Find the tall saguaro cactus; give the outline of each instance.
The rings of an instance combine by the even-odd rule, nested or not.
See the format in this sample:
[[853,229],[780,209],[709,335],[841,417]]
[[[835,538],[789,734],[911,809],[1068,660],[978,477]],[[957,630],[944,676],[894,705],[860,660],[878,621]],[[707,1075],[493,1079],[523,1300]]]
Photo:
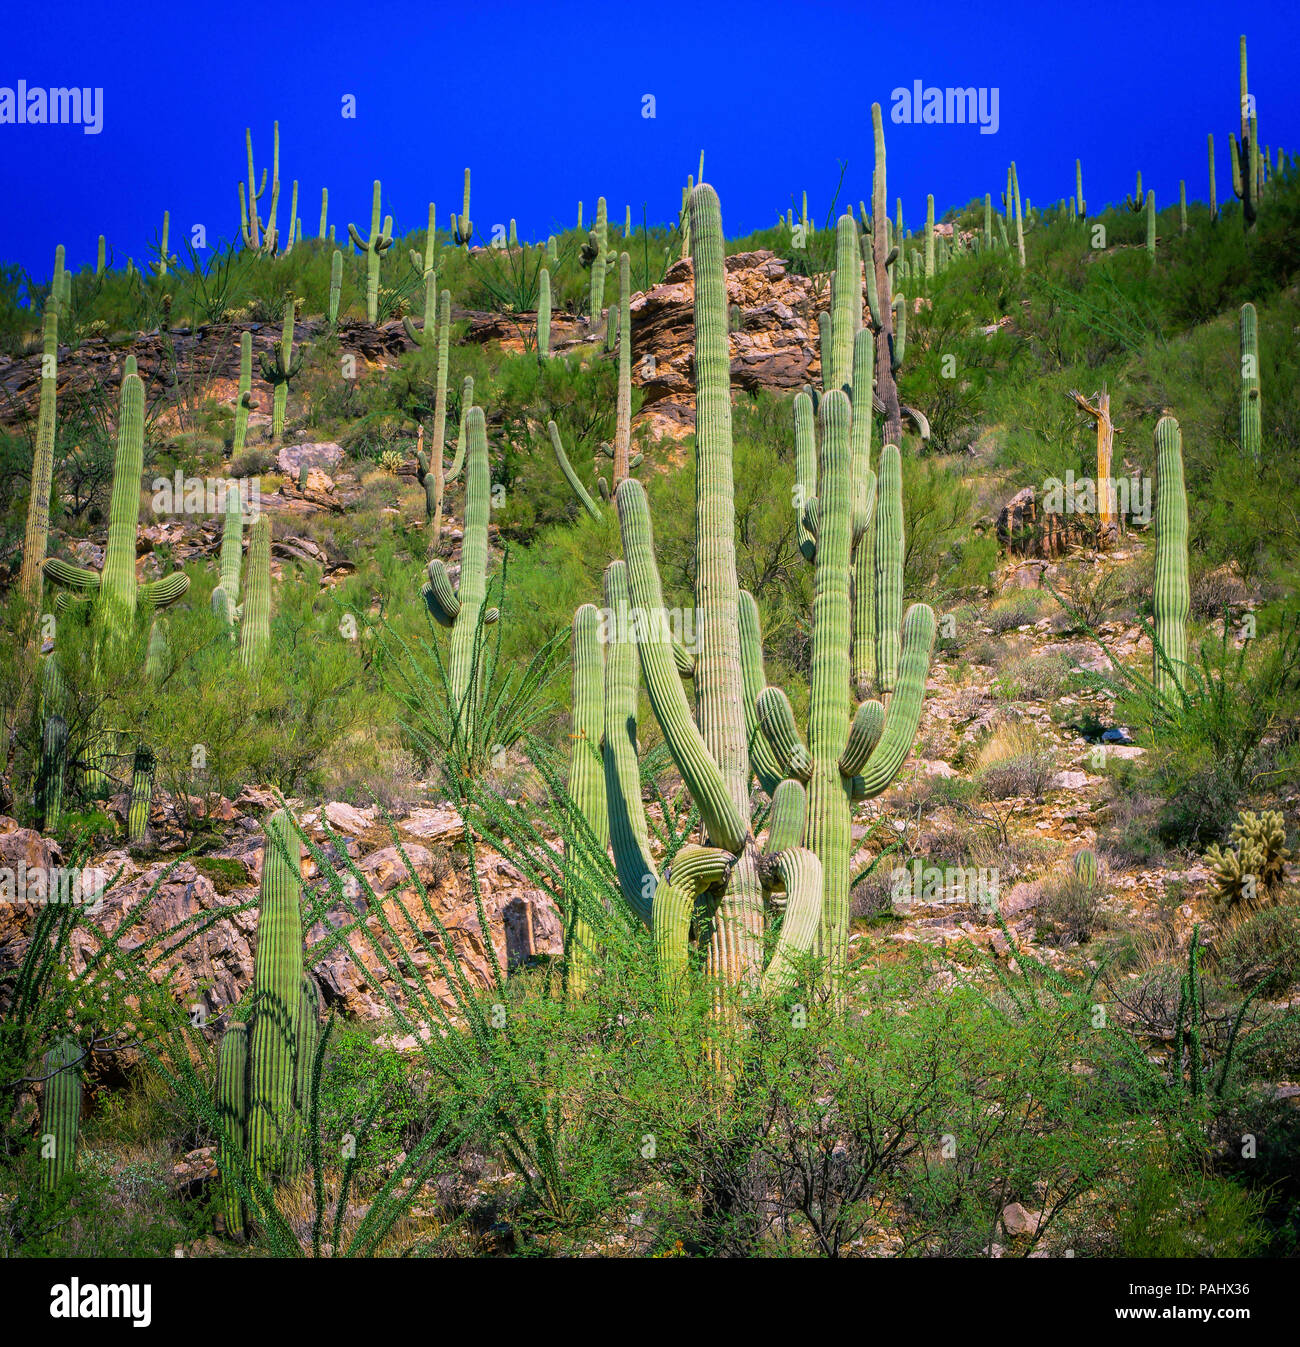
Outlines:
[[410,252],[411,263],[422,275],[425,285],[423,333],[416,330],[408,315],[403,315],[403,326],[410,339],[418,345],[427,344],[435,337],[437,325],[437,305],[438,301],[436,259],[436,205],[429,202],[425,250],[423,255],[414,250]]
[[466,482],[465,520],[459,584],[454,587],[441,559],[435,558],[428,565],[428,581],[421,592],[431,616],[451,630],[448,684],[455,705],[458,735],[465,750],[471,750],[477,741],[478,688],[472,684],[481,666],[476,657],[480,634],[480,620],[485,626],[499,619],[498,609],[485,607],[487,583],[490,482],[485,418],[481,408],[471,407],[465,419],[467,446],[465,462]]
[[1156,538],[1153,604],[1155,643],[1153,680],[1158,694],[1163,697],[1175,696],[1182,683],[1187,651],[1186,625],[1190,608],[1188,569],[1188,519],[1180,429],[1176,418],[1165,416],[1158,423],[1154,434],[1157,454]]
[[447,407],[447,386],[449,357],[450,291],[444,290],[440,296],[438,316],[435,323],[437,334],[437,368],[433,433],[430,453],[426,456],[421,449],[417,451],[418,476],[426,492],[426,521],[431,527],[430,550],[436,549],[441,540],[442,516],[446,477],[444,466]]
[[1253,462],[1258,465],[1261,461],[1262,437],[1261,393],[1256,308],[1251,302],[1243,304],[1240,313],[1240,437],[1243,450],[1250,455]]
[[303,979],[300,858],[302,846],[291,818],[281,809],[266,822],[252,996],[252,1026],[249,1045],[248,1144],[250,1159],[260,1175],[291,1172],[298,1149],[294,1103],[298,1053],[297,1030]]
[[251,528],[246,571],[245,596],[240,633],[240,656],[242,667],[253,678],[260,672],[269,647],[270,631],[270,573],[271,525],[269,517],[263,512],[258,515]]
[[244,1227],[243,1206],[239,1190],[232,1178],[238,1156],[247,1147],[249,1025],[236,1019],[228,1024],[223,1034],[218,1051],[215,1101],[218,1116],[226,1131],[219,1148],[220,1206],[228,1235],[241,1236]]
[[[627,569],[627,597],[622,596],[623,570],[616,562],[607,573],[607,604],[615,610],[617,626],[631,611],[646,618],[636,638],[620,635],[607,649],[607,690],[610,666],[621,672],[619,695],[607,696],[606,751],[622,764],[610,795],[611,831],[621,888],[633,908],[653,929],[665,983],[670,986],[685,968],[691,912],[697,899],[704,898],[708,912],[706,969],[715,977],[736,983],[782,985],[792,970],[791,958],[811,946],[821,908],[821,863],[806,848],[786,844],[801,829],[803,790],[792,784],[783,794],[782,823],[773,833],[783,848],[761,857],[750,826],[749,755],[740,636],[741,599],[737,578],[726,291],[720,206],[712,186],[700,183],[689,200],[691,247],[695,273],[697,652],[693,662],[698,724],[682,688],[655,558],[646,491],[633,477],[619,484],[615,497]],[[640,790],[632,791],[628,760],[628,642],[633,641],[665,741],[698,807],[708,843],[679,855],[661,881],[636,826]],[[763,973],[764,891],[783,887],[789,897],[777,951]],[[633,821],[615,820],[622,807],[631,808]]]
[[608,244],[608,233],[606,200],[603,196],[598,199],[595,226],[593,233],[595,252],[591,268],[590,297],[590,317],[593,328],[600,323],[604,307],[604,299]]
[[367,255],[367,321],[372,324],[377,323],[380,258],[393,245],[391,216],[385,217],[382,230],[380,226],[381,202],[381,180],[374,180],[370,231],[364,241],[353,223],[348,224],[349,237],[354,245]]
[[549,359],[551,352],[551,329],[552,307],[551,282],[549,269],[542,266],[539,277],[539,292],[537,322],[537,352],[540,359]]
[[456,245],[467,249],[473,237],[473,226],[470,214],[471,173],[468,166],[464,169],[463,186],[463,200],[462,211],[459,216],[452,215],[452,230],[453,240]]
[[1261,170],[1257,115],[1253,96],[1249,93],[1247,74],[1247,41],[1244,33],[1239,40],[1240,138],[1239,144],[1230,134],[1230,154],[1234,194],[1241,200],[1245,227],[1249,230],[1256,221],[1258,209],[1258,186]]
[[337,324],[341,293],[343,260],[341,250],[334,249],[331,260],[331,274],[329,290],[329,308],[328,315],[331,326]]
[[875,368],[876,392],[884,418],[884,442],[898,444],[902,439],[901,413],[895,375],[897,364],[894,348],[894,312],[890,266],[901,240],[901,228],[897,248],[891,252],[888,240],[886,165],[882,112],[879,103],[873,103],[872,110],[875,151],[872,218],[873,224],[870,252],[865,258],[868,271],[868,296],[875,335]]
[[57,307],[50,305],[44,314],[40,396],[35,450],[24,541],[23,562],[19,584],[20,593],[33,605],[39,603],[42,591],[42,570],[48,546],[49,512],[52,485],[57,412],[58,336]]

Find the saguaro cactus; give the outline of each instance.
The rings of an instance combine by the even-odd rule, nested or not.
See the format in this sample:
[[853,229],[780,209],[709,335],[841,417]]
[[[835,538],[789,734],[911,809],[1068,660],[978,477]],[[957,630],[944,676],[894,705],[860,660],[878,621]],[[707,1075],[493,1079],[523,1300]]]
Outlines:
[[435,337],[437,326],[437,272],[434,264],[436,259],[436,244],[435,203],[429,203],[424,256],[412,249],[410,255],[412,265],[422,274],[425,285],[425,300],[422,332],[416,330],[408,315],[403,315],[403,326],[408,336],[418,345],[428,344]]
[[928,194],[927,201],[924,247],[924,258],[925,276],[928,281],[934,276],[936,267],[935,250],[935,235],[934,202],[933,194]]
[[439,315],[435,323],[438,343],[434,422],[431,452],[427,457],[422,450],[417,450],[418,475],[426,493],[426,522],[431,525],[430,551],[437,547],[441,539],[442,515],[446,477],[444,469],[450,317],[450,292],[444,289],[439,302]]
[[33,606],[39,603],[42,591],[42,578],[48,543],[49,509],[52,484],[57,412],[58,319],[56,306],[48,306],[43,321],[43,346],[40,396],[36,440],[24,542],[23,561],[19,585],[20,592]]
[[1176,418],[1165,416],[1158,422],[1155,433],[1157,456],[1157,476],[1155,566],[1153,601],[1155,642],[1154,661],[1154,682],[1158,694],[1164,697],[1174,696],[1181,686],[1187,647],[1186,625],[1190,607],[1187,540],[1188,521],[1180,429]]
[[1242,201],[1244,224],[1248,230],[1253,226],[1257,217],[1258,203],[1258,185],[1261,172],[1258,126],[1254,99],[1248,89],[1246,36],[1242,34],[1239,41],[1240,131],[1239,144],[1230,134],[1230,154],[1234,194]]
[[1076,208],[1078,220],[1083,221],[1086,217],[1086,203],[1084,198],[1081,159],[1076,158]]
[[1207,134],[1210,219],[1217,220],[1216,179],[1215,170],[1214,140],[1213,132]]
[[291,1171],[297,1149],[294,1087],[298,1065],[299,1002],[302,995],[303,974],[300,887],[301,843],[291,818],[281,809],[266,822],[252,1000],[252,1026],[249,1047],[248,1144],[250,1159],[260,1176]]
[[332,253],[331,266],[331,275],[329,291],[329,321],[332,326],[337,324],[342,280],[342,267],[343,261],[341,252],[336,248]]
[[458,737],[465,753],[472,750],[477,741],[478,690],[472,681],[480,666],[475,657],[479,634],[480,616],[484,625],[497,621],[500,612],[494,608],[485,609],[488,556],[488,521],[490,506],[490,482],[485,419],[481,408],[471,408],[465,419],[467,444],[465,521],[459,584],[454,587],[442,561],[436,558],[428,563],[428,580],[422,592],[428,610],[435,620],[451,629],[448,683],[455,704]]
[[537,326],[537,351],[540,359],[549,359],[551,352],[551,329],[552,303],[550,273],[548,268],[544,267],[540,269]]
[[137,583],[135,567],[144,440],[143,385],[138,375],[129,372],[122,384],[107,545],[102,572],[77,567],[57,558],[46,558],[43,573],[53,582],[79,594],[95,596],[101,633],[111,641],[124,639],[133,625],[138,603],[143,602],[148,609],[162,609],[186,594],[191,580],[182,572],[175,572],[148,583]]
[[372,324],[377,323],[378,311],[378,293],[381,256],[393,245],[391,216],[385,217],[382,230],[380,226],[381,200],[381,180],[375,180],[373,186],[371,222],[369,235],[363,240],[353,223],[348,224],[349,237],[354,245],[367,255],[367,321]]
[[282,437],[287,400],[288,386],[301,370],[304,354],[301,350],[294,356],[293,341],[295,325],[295,300],[291,293],[285,292],[281,342],[270,358],[264,352],[259,361],[264,380],[271,384],[273,389],[272,441],[278,444]]
[[[617,563],[607,571],[607,603],[622,621],[629,611],[643,616],[648,630],[635,643],[657,721],[703,819],[709,845],[680,853],[661,882],[635,824],[614,826],[614,791],[610,794],[611,826],[621,887],[630,904],[653,928],[666,985],[684,971],[691,913],[697,897],[707,898],[707,968],[714,976],[735,982],[782,985],[791,973],[793,956],[812,945],[821,904],[821,865],[807,849],[788,844],[798,833],[788,816],[802,816],[803,792],[796,784],[784,792],[779,828],[774,825],[767,858],[760,857],[750,826],[750,770],[740,640],[741,597],[735,569],[735,521],[724,251],[719,202],[711,186],[700,183],[689,200],[691,243],[695,272],[696,449],[698,461],[696,516],[698,653],[693,662],[699,722],[694,719],[683,690],[655,558],[645,491],[633,478],[624,479],[616,493],[631,608],[619,593],[624,573]],[[763,973],[764,888],[781,888],[789,895],[777,951]],[[607,697],[606,750],[625,763],[632,746],[626,742],[627,678],[622,678],[622,696]],[[639,789],[634,803],[625,767],[615,775],[621,807],[639,811]],[[607,647],[607,667],[628,656],[628,638],[622,636]]]
[[243,1206],[239,1190],[231,1176],[237,1164],[237,1158],[247,1147],[248,1089],[248,1060],[249,1054],[248,1023],[234,1020],[226,1026],[218,1051],[215,1102],[218,1116],[226,1130],[219,1149],[220,1205],[227,1233],[233,1236],[242,1235],[244,1224]]
[[57,1041],[44,1055],[42,1065],[44,1080],[41,1113],[41,1153],[42,1159],[41,1186],[44,1192],[54,1192],[73,1171],[82,1101],[82,1085],[79,1067],[83,1054],[76,1039],[66,1036]]
[[270,571],[271,525],[269,517],[261,512],[253,523],[250,535],[243,614],[240,631],[240,657],[242,666],[250,676],[256,676],[261,670],[269,645],[270,621]]
[[452,230],[453,240],[456,245],[467,249],[473,237],[473,226],[470,214],[471,173],[467,166],[464,171],[463,184],[463,202],[462,211],[459,216],[452,215]]
[[1153,190],[1148,190],[1145,199],[1145,205],[1146,251],[1150,260],[1154,262],[1156,254],[1156,214],[1154,194]]
[[616,425],[613,458],[613,484],[614,490],[630,474],[631,415],[631,376],[632,354],[630,302],[630,261],[628,253],[622,252],[619,259],[618,385],[616,407]]
[[608,239],[606,199],[602,196],[598,199],[595,228],[592,232],[594,237],[595,254],[591,265],[590,317],[593,328],[600,323],[604,307],[604,300]]
[[1243,304],[1240,313],[1240,437],[1243,450],[1248,453],[1255,464],[1260,464],[1262,448],[1262,415],[1256,308],[1250,302]]
[[231,452],[234,456],[242,453],[245,446],[249,414],[257,405],[252,398],[252,333],[245,331],[240,338],[240,352],[239,381],[235,413],[234,433]]

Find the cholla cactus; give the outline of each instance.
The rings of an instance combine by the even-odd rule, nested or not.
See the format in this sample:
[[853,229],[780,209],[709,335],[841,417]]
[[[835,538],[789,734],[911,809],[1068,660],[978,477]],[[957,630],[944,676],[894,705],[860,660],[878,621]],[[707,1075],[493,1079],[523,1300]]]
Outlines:
[[1215,875],[1214,897],[1222,906],[1229,907],[1258,900],[1276,893],[1284,882],[1286,865],[1292,856],[1285,844],[1286,834],[1283,817],[1279,811],[1269,811],[1258,815],[1249,811],[1241,811],[1230,833],[1231,845],[1225,849],[1213,844],[1204,855]]

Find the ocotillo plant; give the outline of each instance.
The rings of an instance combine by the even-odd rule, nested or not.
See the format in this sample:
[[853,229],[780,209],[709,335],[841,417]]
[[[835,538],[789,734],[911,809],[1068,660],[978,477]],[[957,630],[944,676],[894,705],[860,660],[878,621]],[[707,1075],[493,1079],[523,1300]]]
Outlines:
[[1255,306],[1250,302],[1243,304],[1240,313],[1240,436],[1242,448],[1256,465],[1260,463],[1262,450],[1262,419],[1260,373],[1258,351],[1257,316]]
[[428,563],[428,580],[422,592],[428,610],[438,623],[451,629],[448,687],[455,707],[457,739],[465,755],[473,751],[477,741],[478,690],[472,680],[480,674],[481,662],[476,657],[481,640],[481,626],[498,620],[498,609],[485,609],[488,556],[488,521],[490,505],[490,483],[485,421],[482,409],[474,406],[465,417],[467,445],[465,518],[459,584],[454,587],[442,561],[436,558]]
[[382,230],[380,226],[381,200],[381,180],[375,180],[373,186],[371,222],[369,234],[364,241],[353,223],[348,224],[349,237],[354,245],[367,255],[367,321],[373,325],[377,320],[380,258],[393,244],[391,217],[385,217]]
[[1186,625],[1190,607],[1188,572],[1188,519],[1180,429],[1176,418],[1165,416],[1156,426],[1157,473],[1155,565],[1153,599],[1154,629],[1154,683],[1158,696],[1175,696],[1183,681],[1187,644]]
[[[706,969],[713,977],[747,985],[784,986],[797,955],[811,948],[822,904],[820,862],[794,841],[802,830],[803,790],[795,784],[783,789],[765,855],[761,857],[751,829],[749,789],[750,770],[739,627],[741,600],[735,565],[735,520],[724,251],[719,203],[713,188],[704,183],[693,190],[689,208],[695,281],[696,447],[698,466],[696,512],[698,653],[693,662],[699,721],[695,719],[685,696],[655,557],[645,490],[634,478],[624,479],[615,495],[627,568],[616,561],[606,572],[606,606],[613,612],[615,632],[606,649],[606,776],[614,851],[621,889],[631,908],[653,928],[663,983],[670,988],[686,969],[691,920],[697,899],[705,900]],[[636,648],[654,712],[705,826],[707,844],[679,852],[668,874],[660,877],[645,842],[634,749],[635,681],[627,667]],[[787,892],[786,914],[775,953],[763,972],[764,890],[779,888]]]
[[467,166],[464,171],[463,186],[463,202],[462,211],[459,216],[452,215],[452,230],[453,240],[456,245],[467,249],[473,236],[473,226],[470,214],[471,173]]
[[23,562],[19,585],[20,593],[35,606],[41,598],[43,568],[48,545],[49,509],[52,486],[57,412],[58,328],[57,309],[51,306],[47,308],[43,321],[43,350],[41,366],[41,383],[36,440],[24,541]]
[[245,594],[240,632],[240,656],[242,667],[253,678],[260,672],[268,650],[270,633],[270,572],[271,526],[269,517],[261,512],[251,527],[246,573]]
[[342,267],[343,261],[341,252],[335,248],[332,255],[331,264],[331,274],[329,292],[329,321],[332,327],[337,324],[342,280]]
[[445,433],[447,410],[447,385],[449,354],[450,291],[444,290],[440,296],[438,317],[435,324],[438,344],[434,420],[431,453],[426,457],[422,451],[417,451],[418,477],[426,492],[426,522],[431,526],[430,551],[437,549],[441,539],[442,516],[446,477],[444,470]]
[[41,1112],[41,1186],[44,1192],[54,1192],[73,1171],[82,1102],[80,1066],[83,1054],[76,1039],[66,1036],[57,1041],[44,1055],[42,1062],[44,1081]]
[[540,359],[548,359],[550,355],[552,303],[550,277],[549,270],[544,266],[540,272],[537,323],[537,352]]
[[425,252],[422,256],[414,250],[409,253],[413,267],[422,274],[425,287],[424,324],[422,333],[416,330],[408,315],[403,315],[403,326],[411,340],[418,345],[428,344],[435,337],[437,324],[437,272],[434,265],[436,236],[435,203],[430,203],[427,223]]
[[252,334],[246,331],[240,335],[240,351],[239,381],[235,413],[234,431],[231,455],[239,455],[244,449],[250,411],[257,407],[252,398]]
[[293,341],[295,322],[295,300],[291,293],[285,292],[281,342],[269,359],[264,352],[259,361],[264,380],[273,386],[272,443],[279,443],[282,437],[289,382],[300,372],[305,353],[302,349],[294,356]]

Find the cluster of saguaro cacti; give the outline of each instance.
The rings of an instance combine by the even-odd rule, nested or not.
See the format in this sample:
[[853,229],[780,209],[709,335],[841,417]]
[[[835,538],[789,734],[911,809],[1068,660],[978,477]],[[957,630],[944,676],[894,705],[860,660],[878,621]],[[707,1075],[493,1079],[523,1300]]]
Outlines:
[[293,348],[296,309],[294,295],[286,291],[284,302],[282,340],[269,357],[265,352],[259,357],[263,379],[273,387],[272,442],[277,444],[282,437],[289,384],[301,370],[304,354],[301,348],[295,356]]
[[232,455],[239,455],[244,450],[250,411],[257,407],[252,397],[252,335],[246,331],[240,337],[240,353],[239,380],[235,414],[234,434],[232,444]]
[[[821,863],[800,844],[806,792],[796,780],[780,784],[766,849],[761,854],[752,830],[749,785],[751,766],[740,628],[743,598],[736,576],[734,498],[726,295],[720,210],[714,189],[704,183],[693,190],[689,213],[695,276],[697,506],[696,652],[688,652],[673,639],[655,559],[647,499],[641,483],[625,477],[615,494],[625,561],[614,561],[605,574],[606,640],[589,640],[590,608],[577,614],[575,647],[584,664],[574,682],[584,700],[577,722],[590,728],[598,719],[590,703],[598,688],[603,694],[605,806],[621,891],[632,911],[653,930],[662,985],[669,996],[686,969],[693,918],[700,904],[704,919],[699,929],[710,973],[729,982],[770,987],[785,986],[799,956],[813,946],[821,908]],[[704,822],[707,844],[684,846],[661,876],[648,846],[636,758],[635,731],[638,656],[656,719]],[[764,941],[770,917],[765,895],[786,894],[785,915],[774,951],[764,970]],[[695,678],[698,719],[692,714],[680,680],[686,670]],[[600,782],[593,775],[587,798],[598,797]],[[591,743],[576,743],[575,751],[592,752]],[[603,648],[604,670],[595,668]]]
[[1154,684],[1159,697],[1174,698],[1182,687],[1187,650],[1186,625],[1190,607],[1188,571],[1188,517],[1179,423],[1168,415],[1158,422],[1154,435],[1157,454],[1155,569],[1153,591],[1154,637]]
[[[847,211],[838,222],[830,320],[822,325],[823,393],[815,417],[812,395],[805,390],[795,400],[796,524],[800,550],[815,565],[810,705],[807,742],[796,727],[789,700],[780,689],[765,686],[753,601],[741,615],[746,664],[756,685],[755,716],[762,735],[756,756],[762,779],[796,778],[809,788],[808,819],[804,842],[820,859],[825,880],[819,946],[833,971],[843,968],[847,944],[851,803],[883,792],[902,766],[919,722],[935,629],[934,613],[923,604],[902,612],[904,549],[901,462],[896,444],[883,446],[877,475],[871,468],[873,333],[862,325],[862,286],[856,223]],[[888,712],[880,700],[865,700],[853,711],[849,693],[855,686],[860,696],[890,694]]]
[[304,972],[301,905],[301,843],[292,819],[281,809],[266,822],[253,982],[250,1002],[236,1009],[223,1034],[218,1056],[215,1104],[224,1128],[221,1149],[221,1206],[230,1235],[243,1232],[244,1214],[236,1176],[241,1151],[259,1180],[293,1176],[302,1169],[305,1147],[305,1113],[312,1066],[319,1039],[319,995],[313,979]]
[[239,184],[241,216],[241,235],[245,247],[273,252],[277,246],[278,240],[275,222],[279,193],[279,137],[277,120],[273,128],[273,165],[270,204],[264,233],[258,217],[257,203],[265,193],[267,185],[267,170],[263,168],[260,186],[256,186],[251,128],[246,128],[247,165],[248,173],[247,196],[243,182]]
[[381,202],[381,180],[375,180],[373,186],[370,232],[364,240],[352,222],[348,226],[349,236],[353,244],[367,256],[367,321],[373,324],[377,321],[380,262],[381,257],[393,244],[391,215],[384,218],[382,230],[380,226]]
[[41,1111],[41,1189],[46,1192],[54,1192],[73,1171],[83,1094],[80,1067],[83,1053],[76,1039],[68,1035],[59,1039],[44,1055],[42,1061],[43,1088]]
[[450,292],[444,289],[439,300],[439,313],[435,324],[437,332],[437,367],[433,433],[430,453],[426,456],[421,445],[417,450],[418,478],[426,493],[426,521],[430,526],[430,551],[436,550],[441,538],[444,494],[446,482],[444,463],[445,433],[447,414],[447,385],[449,356]]
[[435,204],[431,202],[428,209],[425,250],[423,256],[415,250],[410,251],[411,264],[422,276],[425,289],[423,331],[417,330],[408,315],[402,315],[403,326],[409,338],[418,345],[427,345],[434,339],[437,329],[437,316],[438,294],[437,289]]
[[1240,438],[1242,447],[1256,465],[1260,463],[1262,450],[1262,423],[1257,314],[1253,303],[1243,303],[1240,313]]
[[[613,485],[598,474],[597,486],[602,499],[609,501],[618,486],[643,459],[642,453],[631,453],[631,378],[632,356],[630,301],[630,258],[625,251],[619,258],[619,317],[616,324],[618,339],[618,380],[614,444],[602,444],[599,451],[613,462]],[[603,517],[601,509],[586,488],[567,457],[557,424],[550,420],[547,428],[551,444],[561,471],[586,511],[597,521]]]
[[490,482],[485,417],[481,408],[471,407],[464,413],[462,426],[465,437],[465,514],[459,583],[454,586],[441,559],[435,558],[428,563],[428,579],[421,592],[427,608],[437,622],[451,629],[448,687],[454,703],[458,741],[467,752],[477,743],[478,689],[472,681],[481,675],[481,661],[476,657],[481,625],[487,625],[499,620],[499,610],[486,607]]

